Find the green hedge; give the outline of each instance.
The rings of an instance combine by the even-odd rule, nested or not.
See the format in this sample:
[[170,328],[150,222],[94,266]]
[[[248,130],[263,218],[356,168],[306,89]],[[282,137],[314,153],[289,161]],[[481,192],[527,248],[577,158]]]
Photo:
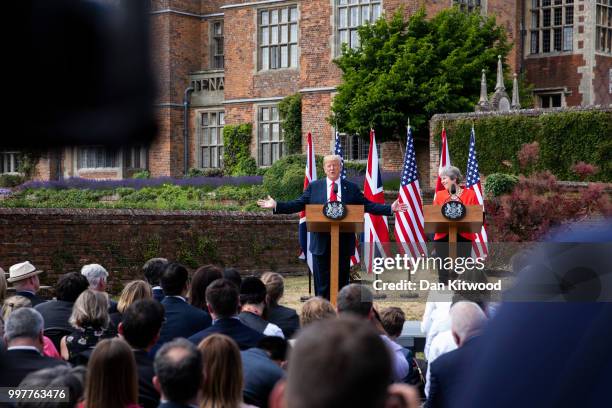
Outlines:
[[252,124],[242,124],[240,125],[225,125],[223,130],[224,146],[224,168],[227,175],[234,176],[255,175],[257,172],[257,167],[255,159],[250,155],[250,147],[252,135]]
[[[289,155],[278,160],[269,168],[264,176],[263,185],[267,193],[275,199],[281,201],[292,200],[300,196],[303,191],[303,185],[305,173],[306,155]],[[317,174],[321,178],[324,174],[323,167],[323,160],[322,156],[316,156]]]
[[[549,113],[536,116],[507,115],[474,119],[445,120],[452,164],[458,166],[464,173],[466,166],[471,126],[475,128],[478,159],[480,171],[485,175],[499,172],[504,173],[518,174],[520,170],[517,158],[517,154],[523,144],[537,141],[540,145],[540,158],[534,170],[549,170],[560,180],[576,180],[580,179],[570,169],[573,164],[582,161],[596,165],[601,169],[592,179],[599,181],[612,182],[612,112],[596,111],[565,112]],[[438,122],[435,131],[435,142],[439,147],[442,122]]]
[[494,173],[487,176],[484,184],[484,188],[486,196],[499,196],[510,193],[515,187],[519,180],[517,176],[508,174],[500,173]]

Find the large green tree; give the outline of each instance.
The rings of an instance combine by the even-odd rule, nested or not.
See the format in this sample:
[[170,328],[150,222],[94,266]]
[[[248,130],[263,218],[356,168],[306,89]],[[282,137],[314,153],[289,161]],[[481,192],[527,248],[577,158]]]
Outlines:
[[481,69],[485,69],[488,73],[489,91],[494,86],[497,60],[497,54],[505,58],[511,47],[507,41],[504,28],[496,24],[494,17],[484,18],[478,13],[468,13],[452,8],[443,11],[429,20],[422,9],[405,21],[401,8],[388,20],[382,17],[373,24],[364,26],[359,29],[361,44],[356,50],[343,46],[341,57],[335,61],[343,73],[343,80],[333,101],[332,114],[328,120],[342,131],[366,136],[371,126],[376,129],[378,140],[396,140],[403,136],[408,118],[418,134],[425,135],[427,131],[427,122],[434,113],[472,111],[480,93]]

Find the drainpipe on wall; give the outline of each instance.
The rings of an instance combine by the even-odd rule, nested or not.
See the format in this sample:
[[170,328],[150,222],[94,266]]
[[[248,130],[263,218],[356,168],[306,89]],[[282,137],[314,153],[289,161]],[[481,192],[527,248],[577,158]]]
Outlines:
[[189,159],[188,150],[189,126],[189,112],[190,98],[191,94],[194,90],[193,86],[185,89],[184,94],[183,107],[184,105],[184,175],[186,176],[188,172],[188,157]]

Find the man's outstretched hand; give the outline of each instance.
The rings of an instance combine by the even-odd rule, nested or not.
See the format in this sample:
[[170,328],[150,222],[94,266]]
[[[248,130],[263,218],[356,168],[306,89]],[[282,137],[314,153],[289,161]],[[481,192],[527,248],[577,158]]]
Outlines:
[[409,205],[406,203],[399,203],[399,199],[395,201],[394,201],[392,205],[391,206],[393,212],[403,212],[408,210],[409,209]]
[[258,206],[262,208],[273,209],[275,209],[276,205],[276,201],[268,195],[266,199],[261,199],[257,201]]

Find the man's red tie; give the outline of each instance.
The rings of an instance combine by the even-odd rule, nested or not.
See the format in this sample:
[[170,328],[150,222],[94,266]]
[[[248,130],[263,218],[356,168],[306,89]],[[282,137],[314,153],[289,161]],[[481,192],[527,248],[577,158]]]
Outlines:
[[334,190],[334,186],[336,185],[335,181],[331,183],[330,189],[331,187],[330,194],[330,200],[328,201],[338,201],[338,198],[336,193]]

